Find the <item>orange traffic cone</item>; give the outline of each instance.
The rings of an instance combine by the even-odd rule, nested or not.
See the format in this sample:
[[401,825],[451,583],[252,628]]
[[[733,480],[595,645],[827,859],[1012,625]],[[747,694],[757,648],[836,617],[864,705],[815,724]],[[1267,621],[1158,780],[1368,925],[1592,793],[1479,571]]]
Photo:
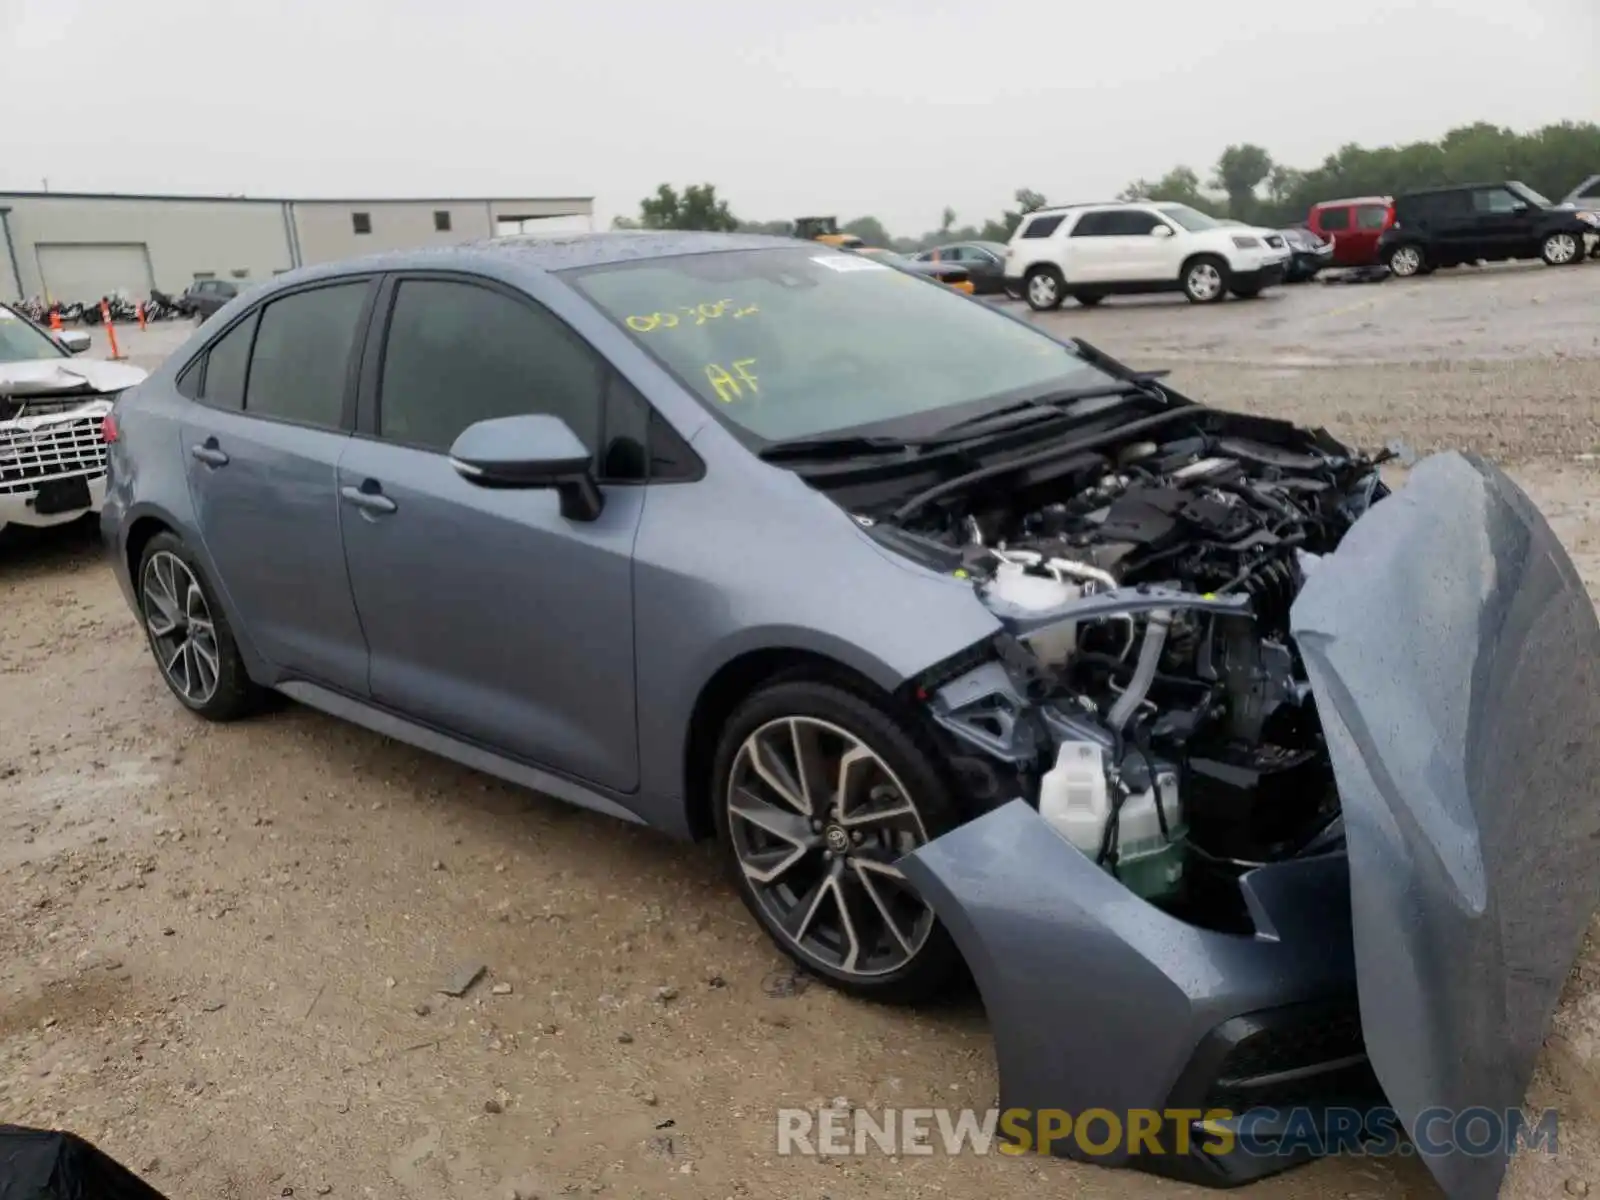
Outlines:
[[62,332],[63,326],[59,310],[59,306],[52,305],[49,317],[49,327],[52,332]]
[[146,330],[146,319],[144,306],[142,302],[136,302],[136,315],[139,328],[142,330]]

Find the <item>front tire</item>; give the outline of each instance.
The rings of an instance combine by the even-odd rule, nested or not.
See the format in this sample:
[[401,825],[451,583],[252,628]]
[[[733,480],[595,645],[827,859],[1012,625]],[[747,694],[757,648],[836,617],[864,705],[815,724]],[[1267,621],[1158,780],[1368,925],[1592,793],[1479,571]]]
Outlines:
[[1546,236],[1541,245],[1541,257],[1548,266],[1563,266],[1581,262],[1584,257],[1580,238],[1576,235],[1564,232],[1557,232]]
[[1205,254],[1185,265],[1181,283],[1185,296],[1191,303],[1200,304],[1216,303],[1222,300],[1228,290],[1228,266],[1221,258]]
[[151,652],[168,687],[184,706],[209,721],[226,722],[248,715],[259,707],[264,692],[249,679],[227,620],[193,556],[180,539],[168,532],[154,536],[143,550],[136,579],[139,613]]
[[1237,299],[1248,300],[1259,298],[1263,289],[1259,286],[1251,286],[1249,287],[1235,287],[1230,290]]
[[1032,269],[1025,278],[1024,294],[1029,307],[1035,311],[1052,311],[1060,307],[1065,297],[1065,282],[1059,270],[1051,265]]
[[1079,292],[1074,294],[1074,298],[1081,307],[1091,308],[1097,306],[1106,298],[1103,293],[1091,293]]
[[713,763],[714,808],[719,842],[742,899],[769,937],[798,965],[845,992],[880,1001],[903,1003],[928,999],[946,990],[962,969],[960,955],[948,933],[893,865],[898,858],[960,824],[953,791],[910,714],[896,713],[886,697],[883,702],[817,679],[793,678],[764,686],[737,709],[723,731]]

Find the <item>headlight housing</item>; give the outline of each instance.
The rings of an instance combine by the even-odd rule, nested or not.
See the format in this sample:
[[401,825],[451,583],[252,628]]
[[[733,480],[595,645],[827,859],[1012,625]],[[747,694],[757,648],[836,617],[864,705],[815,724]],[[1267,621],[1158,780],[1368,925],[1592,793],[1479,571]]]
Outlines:
[[1261,244],[1258,238],[1250,236],[1241,236],[1237,235],[1232,237],[1232,242],[1235,248],[1243,250],[1254,249],[1259,248]]

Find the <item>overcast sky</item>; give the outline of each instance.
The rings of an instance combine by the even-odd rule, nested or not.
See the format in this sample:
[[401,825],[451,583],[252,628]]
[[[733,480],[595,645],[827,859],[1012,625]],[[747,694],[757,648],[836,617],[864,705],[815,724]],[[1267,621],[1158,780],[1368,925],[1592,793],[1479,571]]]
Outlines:
[[1376,144],[1430,137],[1477,119],[1524,129],[1563,119],[1600,120],[1600,2],[1586,0],[538,0],[0,0],[0,73],[6,99],[0,188],[74,190],[330,196],[593,195],[604,222],[662,182],[711,181],[744,219],[876,214],[897,234],[934,227],[947,203],[967,222],[997,214],[1024,185],[1059,201],[1098,198],[1183,161],[1206,173],[1225,143],[1253,140],[1290,165],[1310,166],[1347,141]]

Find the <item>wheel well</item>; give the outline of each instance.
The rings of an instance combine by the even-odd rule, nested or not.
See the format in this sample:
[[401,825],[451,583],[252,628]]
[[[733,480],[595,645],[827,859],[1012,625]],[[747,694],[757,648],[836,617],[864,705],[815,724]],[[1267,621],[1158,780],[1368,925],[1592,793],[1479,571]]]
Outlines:
[[1024,274],[1024,278],[1028,278],[1034,275],[1042,273],[1050,273],[1055,275],[1059,278],[1064,278],[1064,274],[1059,266],[1052,262],[1042,261],[1029,265]]
[[150,516],[142,516],[135,521],[128,533],[125,546],[130,577],[137,583],[139,567],[145,548],[154,537],[163,532],[172,532],[169,526],[158,518]]
[[1202,260],[1209,260],[1214,261],[1222,265],[1224,270],[1228,270],[1228,263],[1222,255],[1212,251],[1201,251],[1192,254],[1184,260],[1180,268],[1179,279],[1183,279],[1194,264]]
[[710,774],[721,730],[738,705],[761,688],[780,679],[803,678],[826,681],[882,700],[884,691],[862,674],[825,655],[794,649],[770,649],[749,652],[732,660],[717,671],[700,692],[691,717],[684,764],[684,781],[688,822],[691,834],[698,841],[712,836],[715,832]]

